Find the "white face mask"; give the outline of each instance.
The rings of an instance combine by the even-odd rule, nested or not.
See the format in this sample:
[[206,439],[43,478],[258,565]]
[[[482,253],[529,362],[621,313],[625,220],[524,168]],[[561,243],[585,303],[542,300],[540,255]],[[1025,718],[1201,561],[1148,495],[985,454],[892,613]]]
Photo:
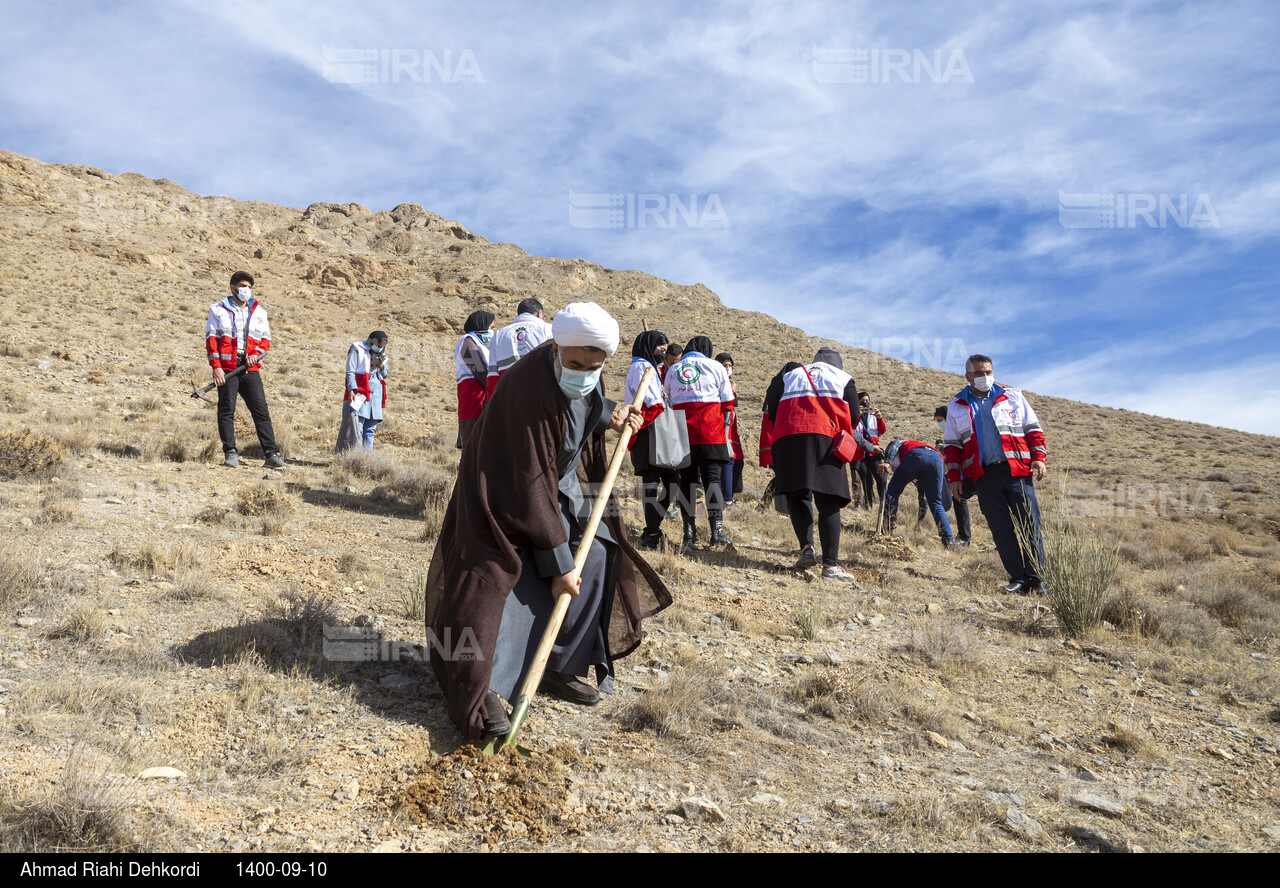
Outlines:
[[974,378],[970,384],[975,391],[983,393],[990,391],[993,387],[994,381],[993,375],[982,375]]
[[249,287],[241,287],[236,290],[236,297],[242,302],[249,302],[253,293]]

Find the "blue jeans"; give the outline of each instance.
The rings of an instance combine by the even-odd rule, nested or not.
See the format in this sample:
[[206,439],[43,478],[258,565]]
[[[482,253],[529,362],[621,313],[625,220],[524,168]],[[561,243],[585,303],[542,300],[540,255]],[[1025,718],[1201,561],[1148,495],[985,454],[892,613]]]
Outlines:
[[919,489],[923,491],[930,510],[938,527],[941,538],[945,544],[953,541],[953,533],[943,504],[945,477],[942,455],[927,447],[917,447],[902,458],[889,483],[883,499],[891,528],[896,517],[899,498],[907,484],[916,481]]
[[[1012,477],[1008,462],[983,465],[984,475],[975,482],[978,502],[992,535],[1005,570],[1012,580],[1027,580],[1034,586],[1040,582],[1039,570],[1044,558],[1040,524],[1040,515],[1032,477]],[[1017,527],[1019,521],[1032,523],[1035,533],[1035,552],[1027,551],[1018,540]]]
[[362,428],[362,435],[364,448],[370,452],[373,448],[373,443],[375,432],[380,420],[376,420],[367,418],[361,418]]

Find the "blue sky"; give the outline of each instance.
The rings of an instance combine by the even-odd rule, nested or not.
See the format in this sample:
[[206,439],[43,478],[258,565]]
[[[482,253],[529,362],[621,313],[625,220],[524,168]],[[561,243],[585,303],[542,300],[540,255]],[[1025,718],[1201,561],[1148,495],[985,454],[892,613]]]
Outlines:
[[[171,178],[193,191],[294,205],[355,201],[380,210],[408,200],[535,254],[577,257],[711,287],[731,306],[767,312],[807,330],[953,371],[965,351],[991,353],[1000,380],[1049,394],[1280,436],[1280,59],[1280,6],[1263,2],[860,3],[257,3],[205,2],[9,4],[0,67],[0,146],[38,158]],[[623,212],[577,211],[593,195],[618,195]]]

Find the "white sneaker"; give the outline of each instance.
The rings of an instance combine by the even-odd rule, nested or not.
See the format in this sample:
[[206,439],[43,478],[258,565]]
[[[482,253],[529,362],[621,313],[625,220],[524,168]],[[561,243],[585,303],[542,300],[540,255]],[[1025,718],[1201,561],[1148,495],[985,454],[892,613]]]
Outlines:
[[825,580],[832,580],[856,584],[856,577],[838,565],[827,565],[822,568],[821,578]]

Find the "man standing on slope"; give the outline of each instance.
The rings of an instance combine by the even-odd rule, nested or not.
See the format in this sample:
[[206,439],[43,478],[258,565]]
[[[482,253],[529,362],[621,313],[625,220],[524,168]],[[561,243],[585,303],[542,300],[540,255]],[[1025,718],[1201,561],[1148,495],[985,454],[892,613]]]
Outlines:
[[499,330],[494,334],[490,344],[486,388],[486,399],[490,398],[500,377],[520,359],[551,337],[551,325],[543,321],[543,306],[537,298],[530,297],[521,301],[517,308],[518,314],[512,323]]
[[[973,354],[965,363],[968,384],[949,405],[944,430],[944,448],[947,477],[954,497],[962,496],[962,480],[974,481],[979,503],[1010,581],[1003,589],[1008,592],[1023,594],[1041,589],[1039,570],[1044,558],[1040,530],[1040,516],[1033,483],[1046,475],[1046,442],[1037,416],[1020,391],[995,385],[991,357]],[[1019,525],[1034,531],[1034,552],[1019,542]]]
[[[282,468],[284,463],[275,440],[260,373],[260,362],[270,347],[270,334],[266,310],[252,295],[253,277],[248,272],[236,271],[230,279],[230,296],[210,306],[206,327],[206,349],[214,383],[218,388],[217,422],[224,453],[224,465],[235,468],[238,464],[234,422],[237,396],[242,395],[253,419],[258,439],[265,458],[265,467]],[[247,369],[234,376],[227,375],[241,366]]]

